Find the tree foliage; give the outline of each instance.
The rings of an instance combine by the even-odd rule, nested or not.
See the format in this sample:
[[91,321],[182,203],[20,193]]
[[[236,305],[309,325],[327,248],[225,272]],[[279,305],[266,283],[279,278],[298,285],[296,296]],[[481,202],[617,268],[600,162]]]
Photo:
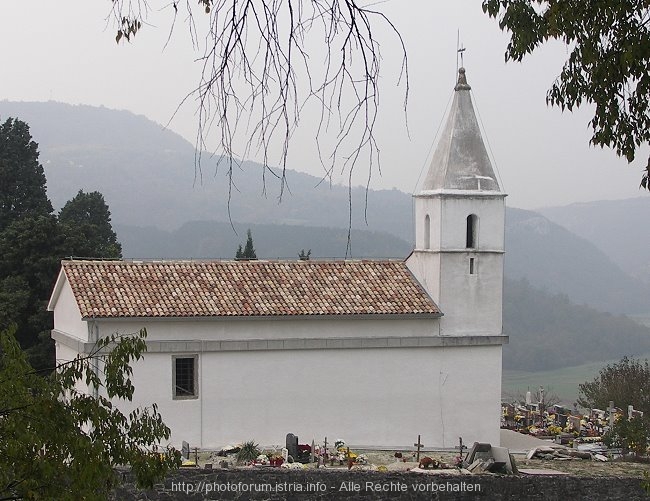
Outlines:
[[[505,59],[519,61],[552,38],[566,43],[569,56],[560,74],[547,94],[547,103],[571,110],[586,102],[595,106],[594,116],[590,123],[593,130],[591,144],[611,147],[621,156],[632,162],[641,145],[650,143],[650,113],[649,109],[650,89],[650,27],[650,0],[483,0],[483,9],[489,16],[499,18],[499,27],[510,32],[511,38],[506,51]],[[650,158],[640,185],[650,191]]]
[[33,141],[27,123],[9,117],[0,127],[0,232],[12,223],[26,216],[46,216],[51,214],[53,209],[46,193],[46,181],[43,168],[38,160],[38,145]]
[[17,326],[17,337],[24,348],[34,347],[38,342],[40,333],[52,328],[51,315],[44,314],[45,302],[56,276],[58,264],[57,250],[60,241],[56,216],[52,214],[53,209],[46,192],[46,182],[43,168],[39,161],[38,145],[33,141],[27,123],[9,117],[0,127],[0,256],[0,329],[6,328],[14,322]]
[[[113,406],[111,399],[131,400],[134,388],[130,378],[132,374],[132,362],[139,359],[145,350],[146,330],[132,336],[112,336],[99,340],[91,353],[58,366],[57,370],[46,376],[41,375],[31,367],[14,337],[12,330],[0,331],[0,455],[0,499],[104,499],[119,480],[113,468],[119,465],[130,465],[140,486],[150,486],[162,478],[169,469],[179,465],[181,455],[171,448],[158,448],[159,443],[170,438],[170,430],[164,424],[156,407],[135,410],[126,416]],[[80,384],[98,392],[97,397],[79,390]],[[103,366],[102,377],[97,369]]]
[[650,367],[647,359],[643,362],[633,358],[623,357],[620,361],[604,367],[593,381],[584,383],[579,385],[579,395],[578,404],[584,407],[605,409],[609,406],[609,402],[613,401],[615,405],[626,409],[628,405],[633,405],[635,409],[650,415]]
[[46,182],[42,165],[38,161],[38,146],[32,139],[28,125],[17,119],[9,118],[0,127],[0,257],[0,330],[16,324],[16,336],[23,348],[28,350],[31,363],[39,369],[52,368],[54,364],[54,348],[48,332],[53,327],[52,314],[46,311],[46,305],[57,275],[61,258],[73,255],[114,258],[121,256],[121,248],[110,225],[110,213],[101,194],[96,192],[86,194],[81,191],[74,199],[67,203],[57,219],[46,193]]
[[252,260],[257,259],[256,252],[254,246],[252,237],[252,233],[249,228],[247,231],[247,240],[243,249],[241,243],[238,247],[235,258],[245,260]]
[[110,212],[102,194],[96,191],[89,193],[84,193],[81,189],[74,198],[66,203],[59,213],[59,221],[64,238],[63,246],[71,255],[80,257],[121,258],[121,246],[112,227]]
[[603,437],[603,441],[607,447],[612,447],[621,448],[624,454],[632,453],[637,456],[644,455],[648,448],[650,433],[650,420],[645,416],[636,416],[629,420],[623,416],[619,416],[611,429],[606,432]]
[[[326,176],[330,175],[336,165],[351,173],[362,157],[370,173],[377,167],[379,151],[374,134],[379,101],[381,51],[377,35],[380,25],[391,31],[402,49],[402,70],[396,81],[405,85],[405,104],[408,93],[407,60],[402,38],[389,19],[370,5],[364,7],[359,0],[197,0],[207,19],[201,19],[190,2],[174,1],[167,3],[159,2],[173,16],[172,31],[178,14],[186,18],[192,39],[202,52],[200,78],[196,88],[186,99],[193,97],[198,103],[199,131],[196,147],[199,152],[205,147],[207,135],[214,132],[228,163],[228,176],[233,189],[234,157],[246,158],[253,148],[262,152],[264,165],[268,167],[272,143],[279,146],[278,164],[282,166],[280,196],[285,188],[285,172],[290,140],[299,122],[301,111],[312,100],[320,107],[320,118],[315,125],[315,136],[319,151],[330,151],[321,157]],[[130,41],[145,25],[153,1],[112,0],[112,15],[117,30],[116,41]],[[321,142],[321,133],[334,126],[339,132],[332,146]],[[205,38],[199,36],[200,28],[207,24]],[[246,146],[238,148],[237,137],[242,139]],[[199,47],[198,39],[205,39],[205,44]],[[277,175],[268,168],[263,173]]]

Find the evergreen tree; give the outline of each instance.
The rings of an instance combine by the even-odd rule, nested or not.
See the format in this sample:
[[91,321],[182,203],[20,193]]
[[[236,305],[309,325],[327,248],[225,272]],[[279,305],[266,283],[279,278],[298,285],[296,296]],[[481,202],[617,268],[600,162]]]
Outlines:
[[245,245],[243,249],[241,244],[239,245],[235,255],[235,259],[240,260],[252,260],[257,259],[256,253],[254,247],[251,230],[249,228],[247,231],[247,240]]
[[46,305],[56,279],[60,260],[63,256],[78,255],[100,257],[121,257],[121,247],[110,224],[110,213],[102,195],[96,192],[86,194],[82,191],[61,210],[60,223],[54,213],[46,192],[46,182],[43,167],[38,161],[38,145],[32,140],[28,125],[22,121],[10,118],[0,125],[0,257],[0,330],[15,324],[17,338],[30,357],[30,362],[38,369],[52,368],[54,364],[54,345],[49,333],[53,326],[52,314],[46,311]]
[[63,238],[63,250],[66,255],[84,257],[107,258],[121,258],[121,246],[112,227],[110,212],[102,194],[98,192],[84,193],[81,189],[77,195],[64,206],[59,215],[59,221]]
[[[17,326],[17,337],[24,348],[34,347],[52,327],[52,315],[44,310],[55,279],[58,267],[57,250],[60,244],[57,221],[46,192],[46,182],[43,168],[39,161],[38,145],[33,141],[27,123],[9,117],[0,127],[0,256],[0,330],[12,324]],[[51,354],[52,341],[47,340],[47,351]]]
[[243,258],[248,259],[257,259],[256,253],[253,244],[252,234],[250,229],[247,229],[247,240],[243,252]]
[[38,145],[33,141],[26,123],[16,119],[8,118],[0,127],[0,232],[5,230],[12,222],[28,215],[37,215],[44,216],[52,213],[53,209],[46,193],[46,181],[42,165],[38,161]]

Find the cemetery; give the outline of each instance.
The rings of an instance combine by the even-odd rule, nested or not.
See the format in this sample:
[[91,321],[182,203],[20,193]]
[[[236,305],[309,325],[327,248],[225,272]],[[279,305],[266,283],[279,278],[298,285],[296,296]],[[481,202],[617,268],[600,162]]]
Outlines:
[[381,448],[350,446],[341,438],[330,440],[326,437],[320,443],[313,439],[301,444],[300,438],[292,433],[286,435],[284,445],[261,446],[252,440],[213,451],[201,450],[183,441],[183,470],[224,471],[310,470],[348,472],[402,473],[450,476],[476,475],[519,476],[590,475],[641,478],[647,469],[647,460],[634,462],[619,448],[607,448],[599,437],[576,437],[572,443],[561,444],[562,436],[539,438],[512,430],[503,429],[501,436],[501,446],[484,443],[465,444],[460,436],[456,447],[445,449],[426,447],[420,434],[409,449],[387,450]]
[[[183,442],[184,466],[169,475],[164,482],[145,492],[137,489],[128,470],[121,471],[123,484],[115,491],[114,500],[146,499],[173,500],[182,499],[360,499],[378,491],[382,492],[381,499],[431,499],[432,491],[437,493],[436,499],[547,499],[550,492],[561,492],[569,499],[648,499],[643,485],[647,464],[616,461],[550,460],[544,456],[525,456],[526,448],[539,451],[542,440],[510,430],[502,430],[502,447],[484,443],[465,444],[460,437],[456,448],[445,450],[427,448],[424,435],[414,438],[413,446],[402,450],[361,449],[347,444],[344,439],[304,440],[292,433],[287,434],[283,445],[262,448],[253,440],[214,451],[201,450]],[[288,492],[293,489],[299,496],[288,497],[283,494],[269,497],[268,486]]]

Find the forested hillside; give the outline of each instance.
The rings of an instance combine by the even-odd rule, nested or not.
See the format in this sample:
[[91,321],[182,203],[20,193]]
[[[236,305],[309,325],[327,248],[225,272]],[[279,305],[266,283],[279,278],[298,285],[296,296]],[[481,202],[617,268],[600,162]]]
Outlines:
[[650,284],[650,232],[644,230],[650,217],[650,195],[646,193],[642,196],[626,200],[604,201],[571,204],[567,206],[540,209],[539,212],[553,221],[594,244],[627,273]]
[[641,355],[650,352],[650,329],[635,322],[624,316],[601,312],[589,307],[573,304],[565,294],[554,294],[535,288],[525,280],[506,280],[504,287],[503,333],[510,336],[510,343],[503,348],[503,369],[517,369],[529,371],[544,370],[579,365],[587,362],[617,359],[625,355]]
[[[510,208],[507,213],[506,228],[506,277],[514,279],[526,278],[532,285],[557,293],[564,293],[576,303],[589,305],[599,310],[617,313],[637,313],[650,311],[650,287],[646,284],[622,271],[606,254],[584,238],[579,237],[535,212]],[[625,242],[621,240],[620,245],[625,246]]]
[[[186,223],[176,230],[166,231],[151,227],[137,227],[117,224],[116,230],[124,246],[124,256],[134,258],[194,258],[198,259],[213,258],[233,259],[237,246],[245,241],[247,229],[251,229],[258,258],[270,259],[283,258],[297,258],[301,250],[312,250],[311,258],[344,258],[348,234],[346,229],[339,228],[328,228],[294,225],[254,224],[233,222],[236,232],[228,222],[197,221]],[[390,258],[402,258],[408,255],[412,246],[407,242],[387,233],[364,230],[353,230],[352,235],[351,257]]]

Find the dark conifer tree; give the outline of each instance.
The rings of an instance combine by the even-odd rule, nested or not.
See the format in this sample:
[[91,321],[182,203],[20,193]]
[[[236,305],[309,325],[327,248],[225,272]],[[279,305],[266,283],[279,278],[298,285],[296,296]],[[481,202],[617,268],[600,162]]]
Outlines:
[[96,192],[86,194],[82,191],[61,210],[60,222],[53,213],[53,208],[47,196],[44,170],[38,159],[38,146],[32,139],[28,125],[20,120],[9,118],[0,127],[0,257],[0,331],[14,324],[16,328],[16,336],[23,348],[27,349],[32,365],[40,369],[54,366],[54,352],[50,332],[53,325],[51,313],[46,311],[46,305],[56,279],[60,260],[63,256],[78,255],[94,257],[121,257],[121,247],[110,224],[110,213],[102,195]]
[[63,250],[66,255],[81,257],[108,258],[121,258],[121,246],[112,227],[110,212],[102,194],[98,192],[84,193],[81,189],[77,195],[64,206],[59,215],[59,221],[63,238]]
[[235,259],[238,260],[252,260],[257,259],[256,253],[254,247],[251,230],[249,228],[247,231],[247,240],[245,245],[242,250],[242,245],[240,244],[236,252]]
[[257,259],[256,253],[254,248],[251,230],[249,228],[247,231],[247,240],[243,252],[243,257],[246,259]]
[[27,215],[46,216],[52,213],[53,209],[46,192],[46,181],[43,168],[39,161],[38,145],[32,140],[28,124],[19,120],[10,118],[0,125],[0,231],[4,231],[12,222]]

